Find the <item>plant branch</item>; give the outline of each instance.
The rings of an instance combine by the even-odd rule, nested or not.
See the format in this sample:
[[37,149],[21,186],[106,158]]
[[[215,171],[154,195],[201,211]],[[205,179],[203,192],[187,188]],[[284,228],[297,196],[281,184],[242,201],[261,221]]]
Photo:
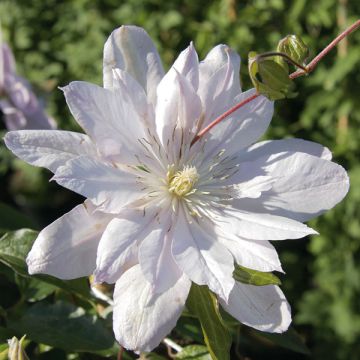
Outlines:
[[[320,52],[305,68],[307,70],[298,70],[289,75],[290,79],[294,79],[309,73],[313,71],[320,61],[342,40],[360,27],[360,19],[359,19],[335,38],[335,39]],[[228,110],[213,121],[206,127],[199,132],[194,138],[191,143],[192,146],[196,142],[216,125],[240,108],[244,106],[252,101],[261,95],[259,93],[255,93],[242,101]]]

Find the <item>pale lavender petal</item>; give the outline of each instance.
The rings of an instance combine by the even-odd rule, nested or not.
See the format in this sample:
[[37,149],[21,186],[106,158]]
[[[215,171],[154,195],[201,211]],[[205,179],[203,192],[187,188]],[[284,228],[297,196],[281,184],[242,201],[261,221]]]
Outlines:
[[137,110],[134,103],[130,98],[135,99],[138,95],[141,100],[142,93],[129,94],[123,89],[118,88],[113,90],[105,89],[89,83],[83,82],[73,82],[62,89],[69,107],[74,117],[87,133],[96,143],[101,153],[109,160],[130,164],[138,162],[136,155],[141,154],[143,150],[137,139],[141,139],[147,136],[145,119]]
[[258,159],[253,159],[253,164],[260,167],[276,180],[273,185],[271,190],[262,194],[259,199],[244,199],[234,202],[234,206],[238,208],[259,213],[268,213],[283,216],[300,221],[306,221],[320,214],[333,207],[344,198],[348,191],[349,187],[349,180],[346,171],[340,166],[332,162],[308,154],[297,152],[285,152],[272,155],[271,154]]
[[178,213],[178,218],[173,237],[172,252],[176,262],[180,268],[191,280],[199,285],[206,285],[214,292],[222,298],[226,300],[234,284],[232,274],[234,269],[233,258],[228,250],[214,238],[209,235],[206,230],[199,225],[196,221],[189,222],[183,210]]
[[165,291],[172,287],[178,280],[181,276],[182,272],[177,265],[171,252],[172,236],[173,229],[171,227],[171,221],[166,214],[170,212],[170,209],[164,209],[164,213],[162,214],[160,224],[153,224],[156,226],[151,226],[151,231],[143,240],[139,248],[139,262],[145,278],[152,284],[154,292],[160,293]]
[[138,352],[145,351],[150,351],[156,347],[166,335],[168,335],[175,326],[177,321],[181,314],[190,289],[191,283],[188,278],[184,275],[180,278],[174,286],[162,293],[154,293],[150,284],[143,276],[139,264],[128,270],[116,283],[114,294],[114,301],[113,324],[115,336],[118,342],[127,349]]
[[244,284],[237,282],[236,283],[230,295],[228,303],[220,299],[220,302],[225,311],[244,324],[259,330],[274,333],[281,333],[287,330],[291,322],[291,309],[284,295],[278,286],[271,285],[263,286],[256,286]]
[[97,247],[101,236],[112,216],[104,213],[98,212],[90,202],[86,201],[85,203],[77,206],[72,210],[55,221],[40,232],[26,260],[30,274],[43,273],[51,275],[63,279],[72,279],[84,276],[89,276],[95,268]]
[[80,156],[67,162],[64,166],[60,167],[56,172],[53,178],[57,183],[90,199],[101,211],[117,214],[122,210],[130,203],[142,197],[141,186],[136,180],[136,176],[129,173],[123,170],[101,161],[87,156]]
[[150,224],[153,218],[152,215],[144,213],[140,210],[129,210],[119,218],[114,218],[106,229],[101,239],[99,244],[96,263],[95,278],[96,282],[104,282],[111,283],[116,282],[124,271],[138,261],[138,245],[151,230]]
[[97,150],[94,144],[88,136],[80,133],[56,130],[21,130],[8,132],[5,136],[4,140],[7,147],[18,157],[32,165],[48,168],[55,173],[58,168],[63,165],[69,160],[82,155],[88,155],[89,157],[98,158]]
[[141,28],[134,26],[122,26],[112,32],[105,44],[104,49],[103,66],[104,88],[112,88],[113,82],[112,69],[118,68],[127,72],[142,86],[146,93],[150,103],[155,105],[156,101],[156,88],[164,74],[164,72],[159,55],[154,44],[148,34]]

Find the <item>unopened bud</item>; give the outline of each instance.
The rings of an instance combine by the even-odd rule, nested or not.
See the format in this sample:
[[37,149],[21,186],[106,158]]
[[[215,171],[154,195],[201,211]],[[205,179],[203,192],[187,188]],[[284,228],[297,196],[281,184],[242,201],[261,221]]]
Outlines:
[[[296,35],[287,35],[286,37],[279,41],[277,48],[277,52],[283,53],[287,55],[298,64],[304,65],[305,61],[309,55],[309,49],[300,37]],[[281,58],[280,61],[282,62],[285,60]]]
[[293,93],[294,85],[288,74],[287,69],[273,60],[267,58],[263,58],[259,55],[253,52],[249,52],[249,71],[250,77],[258,93],[262,94],[271,100],[276,100],[293,97],[297,94]]
[[20,340],[20,341],[15,337],[8,341],[9,346],[8,357],[9,360],[29,360],[28,356],[26,354],[24,349],[23,348],[23,343],[25,339],[26,335],[24,335]]

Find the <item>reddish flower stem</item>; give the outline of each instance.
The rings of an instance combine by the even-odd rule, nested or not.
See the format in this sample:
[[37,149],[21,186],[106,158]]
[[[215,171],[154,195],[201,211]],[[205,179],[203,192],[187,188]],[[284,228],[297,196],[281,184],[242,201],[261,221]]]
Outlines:
[[[335,39],[320,52],[306,67],[306,71],[302,70],[297,70],[288,76],[292,79],[308,74],[313,71],[320,61],[342,40],[360,27],[360,19],[359,19],[335,38]],[[213,121],[209,125],[203,129],[196,135],[192,141],[191,146],[196,142],[209,131],[215,126],[227,117],[240,108],[257,98],[260,94],[256,93],[242,101],[228,110]]]

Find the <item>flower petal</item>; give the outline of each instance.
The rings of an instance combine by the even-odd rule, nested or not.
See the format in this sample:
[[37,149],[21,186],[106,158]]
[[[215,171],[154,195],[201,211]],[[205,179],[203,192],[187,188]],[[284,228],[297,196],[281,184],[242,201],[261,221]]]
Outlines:
[[181,52],[176,60],[173,65],[177,72],[187,79],[192,85],[195,92],[198,88],[199,84],[199,65],[198,56],[192,42],[191,42],[188,48]]
[[119,68],[129,73],[142,86],[146,93],[150,103],[156,104],[156,88],[164,74],[164,72],[159,55],[154,44],[148,34],[142,28],[134,26],[122,26],[112,32],[104,46],[103,68],[104,84],[104,88],[112,88],[112,69]]
[[230,295],[227,305],[221,298],[220,302],[225,311],[226,311],[242,323],[258,330],[275,333],[281,333],[287,330],[291,322],[291,309],[283,293],[278,286],[271,285],[261,286],[256,286],[244,284],[237,282],[236,283]]
[[39,234],[27,258],[27,262],[29,274],[42,273],[48,274],[63,279],[72,279],[90,275],[95,268],[96,260],[96,251],[102,233],[113,216],[96,211],[95,207],[87,200],[84,204],[80,204],[70,211],[42,230]]
[[219,237],[219,241],[230,251],[233,256],[236,263],[242,266],[252,269],[264,272],[278,271],[283,272],[277,252],[270,242],[266,241],[247,240],[232,236],[223,237]]
[[102,211],[116,214],[120,212],[126,205],[142,196],[141,187],[136,182],[135,176],[119,168],[113,167],[106,163],[86,156],[81,156],[67,162],[65,165],[59,168],[53,178],[57,183],[90,199]]
[[254,166],[260,166],[271,176],[276,179],[270,191],[263,193],[259,199],[241,199],[245,201],[235,201],[234,204],[237,208],[260,213],[269,213],[286,217],[300,221],[306,221],[319,215],[329,209],[333,207],[344,198],[348,191],[349,187],[349,180],[345,170],[340,166],[327,160],[322,159],[318,157],[302,153],[285,152],[253,160]]
[[202,101],[204,112],[203,126],[209,125],[207,124],[216,118],[226,110],[235,104],[234,100],[241,92],[239,77],[240,67],[240,56],[226,45],[218,45],[210,51],[204,60],[199,64],[199,72],[200,80],[198,93]]
[[[92,84],[84,82],[72,82],[67,87],[62,88],[68,105],[74,117],[80,125],[91,137],[96,143],[100,152],[109,160],[131,164],[137,162],[136,155],[142,152],[140,145],[137,140],[146,137],[146,123],[142,113],[140,115],[131,99],[144,96],[142,92],[137,92],[129,94],[123,89],[118,88],[113,90],[108,90]],[[125,89],[130,91],[130,87]]]
[[317,234],[317,232],[306,225],[294,220],[279,216],[264,213],[260,214],[252,213],[242,210],[238,210],[234,209],[224,209],[222,213],[213,214],[212,219],[215,225],[216,225],[214,229],[220,234],[232,234],[241,238],[256,240],[273,240],[296,239],[312,234]]
[[292,139],[275,140],[271,140],[259,142],[248,147],[245,151],[238,155],[240,161],[252,161],[263,156],[267,155],[280,153],[285,152],[299,152],[304,153],[318,157],[329,161],[332,159],[332,155],[329,149],[317,143],[301,139],[291,138]]
[[96,282],[106,282],[111,283],[115,282],[120,278],[121,274],[134,264],[138,262],[138,246],[145,237],[150,233],[153,226],[153,222],[157,213],[157,207],[147,208],[146,211],[133,209],[126,209],[117,215],[109,224],[104,232],[99,244],[97,256],[97,267],[94,274]]
[[199,285],[206,285],[214,292],[226,301],[233,286],[234,282],[232,275],[234,268],[233,259],[229,251],[214,238],[213,238],[195,221],[189,222],[185,215],[184,210],[180,208],[178,215],[177,223],[174,231],[172,247],[172,252],[176,262],[181,269],[191,280]]
[[157,346],[164,337],[172,330],[181,314],[190,289],[191,283],[184,274],[173,287],[162,293],[153,293],[151,286],[145,279],[139,266],[137,265],[125,272],[117,282],[115,287],[114,296],[115,306],[114,304],[113,323],[115,336],[118,342],[127,349],[138,352],[143,351],[150,351]]
[[197,125],[201,112],[201,104],[199,99],[192,86],[186,78],[180,74],[172,67],[159,84],[157,91],[158,96],[156,110],[156,126],[158,135],[170,158],[170,163],[175,163],[179,157],[179,153],[183,152],[185,148],[189,148],[191,140],[195,135]]
[[[267,129],[270,123],[273,114],[274,104],[263,96],[259,96],[237,110],[211,129],[203,138],[207,140],[206,151],[211,155],[224,150],[227,157],[236,154],[241,150],[247,147],[259,139]],[[235,103],[239,103],[254,94],[254,88],[241,94],[235,99]]]
[[152,230],[145,238],[142,242],[139,248],[139,262],[143,273],[145,277],[152,285],[154,292],[160,293],[166,291],[176,283],[181,276],[182,272],[177,265],[171,252],[172,234],[172,230],[170,227],[170,220],[166,222],[166,216],[164,213],[161,217],[161,223],[152,228]]
[[8,132],[5,136],[4,140],[7,147],[17,156],[23,160],[33,165],[47,168],[54,172],[62,165],[63,165],[69,160],[77,157],[81,155],[87,155],[91,157],[97,158],[97,150],[90,138],[86,135],[74,132],[54,130],[21,130]]

